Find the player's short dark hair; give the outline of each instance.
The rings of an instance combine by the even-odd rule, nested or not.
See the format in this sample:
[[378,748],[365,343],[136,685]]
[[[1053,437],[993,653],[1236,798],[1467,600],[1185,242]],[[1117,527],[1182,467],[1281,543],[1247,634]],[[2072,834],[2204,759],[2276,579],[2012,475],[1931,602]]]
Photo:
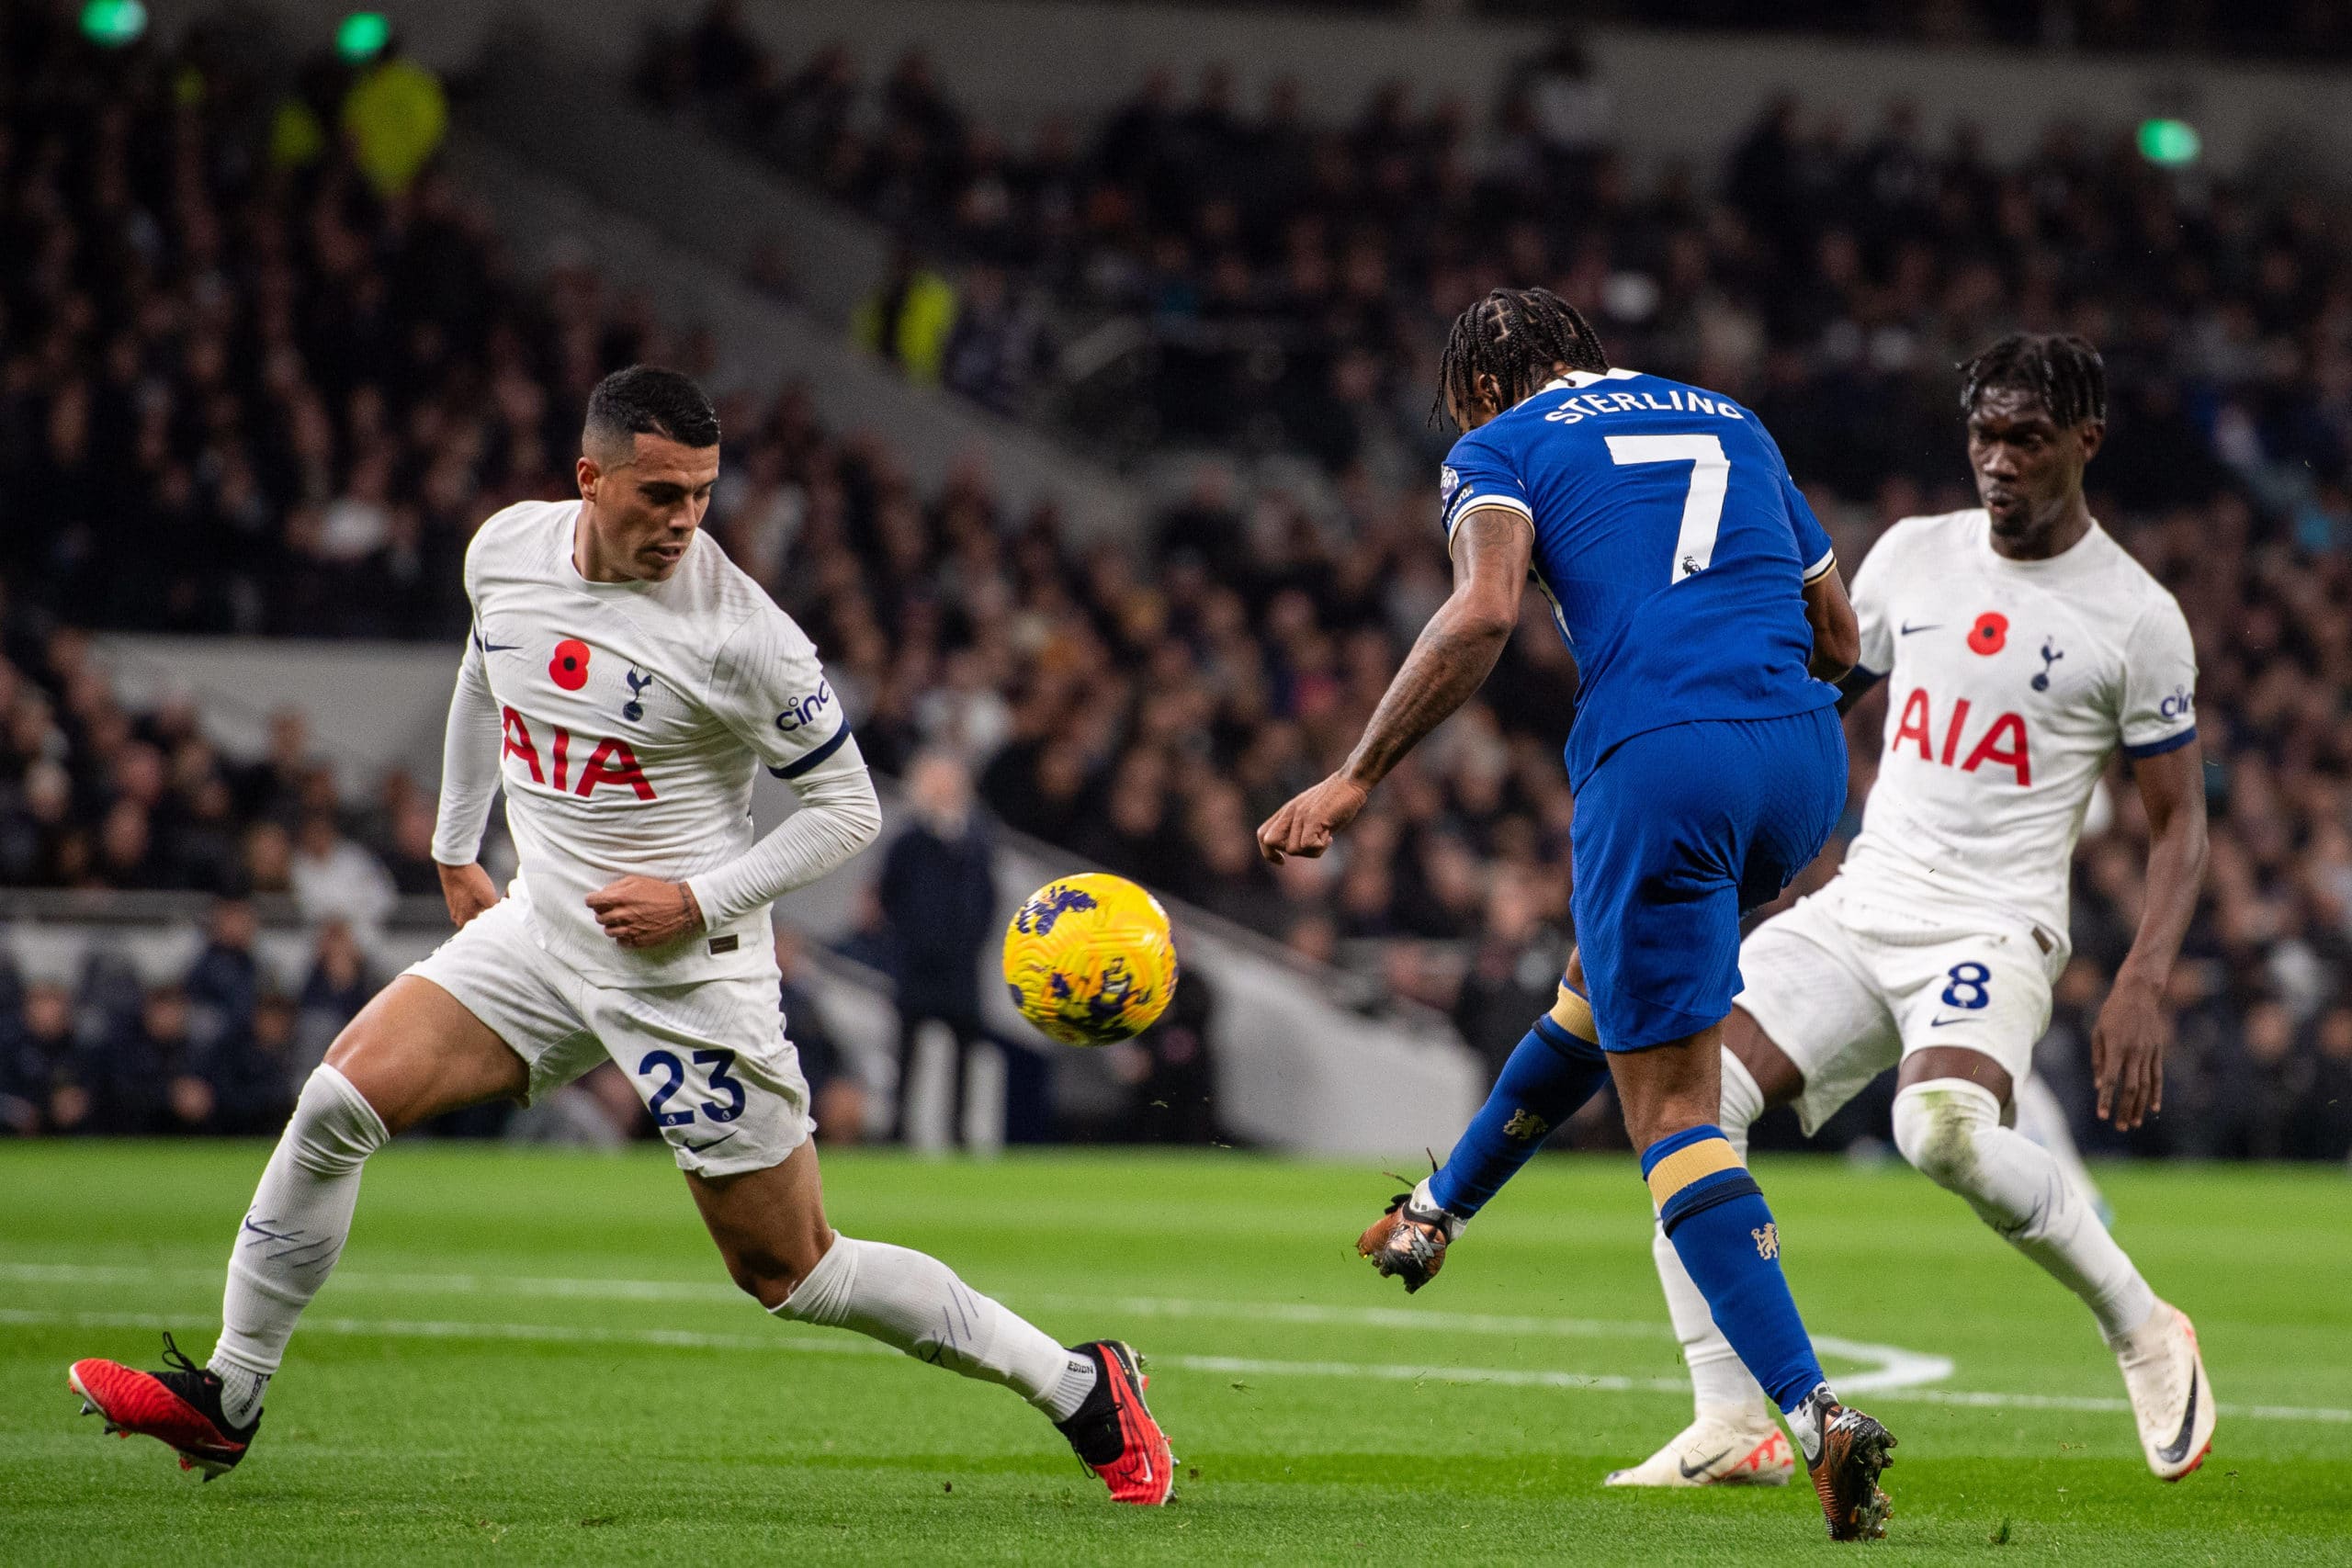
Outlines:
[[1984,391],[1996,388],[2018,389],[2033,396],[2054,423],[2064,429],[2107,419],[2107,394],[2103,360],[2095,346],[2075,333],[2018,333],[2004,336],[1958,367],[1962,377],[1961,404],[1963,415],[1973,414]]
[[1478,378],[1491,375],[1499,386],[1507,407],[1532,393],[1552,377],[1554,365],[1565,363],[1572,369],[1605,373],[1611,367],[1594,329],[1577,309],[1548,289],[1496,288],[1454,319],[1441,359],[1439,393],[1431,412],[1432,422],[1446,412],[1449,397],[1465,407],[1474,400]]
[[720,441],[720,424],[711,401],[692,378],[671,368],[637,365],[612,373],[600,381],[590,395],[583,431],[583,446],[616,442],[626,446],[635,434],[654,434],[693,448],[715,447]]

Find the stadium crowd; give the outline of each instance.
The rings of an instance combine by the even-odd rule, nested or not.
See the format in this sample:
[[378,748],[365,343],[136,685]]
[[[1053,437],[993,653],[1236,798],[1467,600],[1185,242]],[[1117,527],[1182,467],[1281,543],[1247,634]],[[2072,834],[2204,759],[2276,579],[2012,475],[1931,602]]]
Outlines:
[[[386,191],[330,144],[306,162],[272,156],[268,99],[200,61],[49,59],[22,33],[0,64],[0,488],[26,521],[0,543],[0,885],[199,888],[222,897],[215,935],[252,889],[285,889],[320,925],[322,993],[353,1008],[380,978],[365,963],[366,898],[432,889],[429,799],[398,775],[343,799],[289,723],[258,761],[220,756],[185,702],[126,712],[78,626],[458,637],[457,561],[472,525],[510,498],[565,492],[578,408],[599,373],[640,356],[695,367],[695,349],[580,267],[523,280],[439,172]],[[876,434],[827,428],[805,388],[724,400],[729,456],[710,526],[818,639],[871,760],[896,771],[924,749],[962,757],[995,815],[1394,992],[1443,1007],[1497,1062],[1547,999],[1566,947],[1569,799],[1558,761],[1574,670],[1545,621],[1532,612],[1483,697],[1396,773],[1340,855],[1265,868],[1250,834],[1267,809],[1336,761],[1449,580],[1419,463],[1345,463],[1335,516],[1206,461],[1144,548],[1078,547],[1051,513],[1009,514],[978,463],[923,494]],[[1645,317],[1602,316],[1623,356],[1746,389],[1812,487],[1850,571],[1878,527],[1903,513],[1968,504],[1945,355],[2007,322],[2064,320],[2105,334],[2118,398],[2115,440],[2092,474],[2101,516],[2180,596],[2198,638],[2215,847],[2207,896],[2174,985],[2181,1028],[2163,1119],[2125,1142],[2142,1152],[2342,1156],[2352,1145],[2352,533],[2340,519],[2352,306],[2339,241],[2316,217],[2250,205],[2134,285],[2160,291],[2198,272],[2208,293],[2189,329],[2116,280],[2111,290],[2068,237],[2097,231],[2112,178],[2147,202],[2170,198],[2113,163],[1985,178],[2008,247],[2052,258],[2009,285],[1988,254],[1937,287],[1945,259],[1880,233],[1849,181],[1817,233],[1775,223],[1726,285],[1713,244],[1758,180],[1804,190],[1767,125],[1732,160],[1725,204],[1661,190],[1641,210],[1689,203],[1692,224],[1657,231],[1657,298]],[[2143,830],[2120,771],[2110,822],[2083,842],[2075,936],[2045,1071],[2086,1126],[2087,1021],[2132,935]],[[144,997],[94,971],[72,1001],[88,1061],[176,1061],[174,1031],[197,1028],[197,980]],[[14,983],[0,998],[0,1089],[14,1126],[56,1065],[58,987]],[[1361,305],[1361,342],[1394,348],[1391,275],[1337,257],[1318,276],[1326,329]],[[208,1081],[211,1109],[175,1086],[122,1125],[228,1124],[251,1110],[245,1067]],[[1605,253],[1554,271],[1546,236],[1521,224],[1505,248],[1588,302],[1634,292]],[[308,994],[240,1024],[246,1059],[300,1032]],[[1487,276],[1468,255],[1419,276],[1415,296],[1447,302]],[[1854,715],[1856,802],[1873,771],[1883,705]],[[1600,189],[1614,178],[1607,157],[1540,174]],[[1354,355],[1374,391],[1412,361]]]
[[[1186,100],[1164,71],[1096,126],[1047,119],[1022,145],[958,105],[920,51],[868,82],[846,45],[788,62],[765,50],[725,0],[691,29],[652,40],[639,70],[642,91],[932,248],[933,270],[893,278],[892,309],[921,301],[938,347],[920,357],[953,384],[1001,405],[1038,355],[1001,341],[1116,314],[1148,324],[1158,350],[1147,439],[1296,449],[1382,483],[1418,482],[1442,440],[1426,428],[1435,355],[1452,315],[1496,278],[1544,284],[1589,309],[1617,360],[1738,394],[1765,417],[1805,481],[1865,502],[1893,479],[1929,484],[1950,475],[1949,367],[2005,327],[2074,328],[2103,345],[2119,401],[2102,482],[2133,509],[2207,500],[2233,475],[2331,541],[2352,526],[2352,228],[2323,186],[2272,172],[2262,185],[2150,165],[2122,131],[2054,121],[2030,159],[1997,166],[1966,124],[1937,141],[1914,107],[1896,101],[1866,130],[1837,108],[1776,103],[1714,171],[1672,168],[1639,183],[1613,146],[1608,90],[1572,42],[1526,62],[1506,87],[1485,138],[1459,101],[1417,107],[1405,83],[1382,87],[1351,127],[1308,124],[1295,81],[1276,81],[1261,107],[1240,104],[1228,69],[1207,69]],[[959,265],[969,320],[935,298]]]

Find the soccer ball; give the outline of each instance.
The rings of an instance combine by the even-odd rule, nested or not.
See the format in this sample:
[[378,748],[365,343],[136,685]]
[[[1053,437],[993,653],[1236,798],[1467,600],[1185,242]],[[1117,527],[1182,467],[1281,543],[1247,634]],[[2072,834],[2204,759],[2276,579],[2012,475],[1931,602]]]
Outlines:
[[1152,1025],[1165,1010],[1177,985],[1178,972],[1168,916],[1158,901],[1140,886],[1114,874],[1090,873],[1056,879],[1025,900],[1008,929],[1003,949],[1003,973],[1014,1005],[1040,1032],[1068,1045],[1094,1046],[1128,1039]]

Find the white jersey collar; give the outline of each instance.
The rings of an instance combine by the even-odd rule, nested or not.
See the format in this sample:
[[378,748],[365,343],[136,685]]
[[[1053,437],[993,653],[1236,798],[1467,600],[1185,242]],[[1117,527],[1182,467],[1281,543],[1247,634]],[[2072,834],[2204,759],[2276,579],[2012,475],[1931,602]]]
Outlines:
[[1998,570],[2031,574],[2069,570],[2073,565],[2090,561],[2098,554],[2095,542],[2109,537],[2096,516],[2086,532],[2074,545],[2053,556],[2032,559],[2021,559],[2003,555],[1993,547],[1988,510],[1978,508],[1977,541],[1980,553]]

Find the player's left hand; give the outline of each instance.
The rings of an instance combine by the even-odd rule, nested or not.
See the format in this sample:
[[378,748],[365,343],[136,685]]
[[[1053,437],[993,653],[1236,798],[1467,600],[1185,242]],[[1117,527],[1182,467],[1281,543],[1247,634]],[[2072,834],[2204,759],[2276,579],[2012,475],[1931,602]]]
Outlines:
[[1285,803],[1258,829],[1257,842],[1263,858],[1278,865],[1292,853],[1306,858],[1319,857],[1361,811],[1369,795],[1369,788],[1337,773]]
[[605,932],[625,947],[641,949],[662,946],[704,930],[704,918],[688,886],[639,875],[626,875],[588,896],[586,901]]
[[2161,1111],[2164,1055],[2172,1029],[2156,984],[2125,976],[2119,976],[2098,1015],[2092,1035],[2092,1060],[2097,1094],[2097,1115],[2122,1132],[2139,1127],[2146,1115]]

